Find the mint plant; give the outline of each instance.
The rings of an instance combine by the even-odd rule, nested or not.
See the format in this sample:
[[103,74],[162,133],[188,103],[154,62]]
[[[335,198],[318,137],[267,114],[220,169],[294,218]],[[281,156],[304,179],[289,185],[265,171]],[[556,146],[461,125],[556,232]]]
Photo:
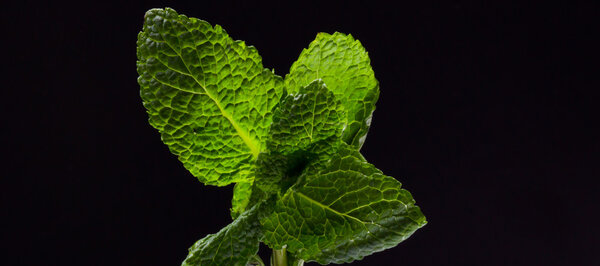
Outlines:
[[149,116],[149,123],[160,132],[162,140],[192,174],[205,184],[219,186],[234,185],[231,212],[233,222],[218,232],[202,238],[191,247],[183,265],[265,265],[257,254],[261,241],[272,249],[271,265],[301,265],[307,260],[322,264],[347,263],[395,246],[426,224],[426,220],[409,192],[401,188],[401,183],[369,164],[359,151],[365,140],[379,93],[379,86],[371,67],[368,55],[362,45],[350,35],[320,33],[292,66],[284,79],[263,66],[256,48],[230,38],[219,25],[212,26],[208,22],[178,14],[172,8],[148,10],[137,43],[137,68],[142,100]]

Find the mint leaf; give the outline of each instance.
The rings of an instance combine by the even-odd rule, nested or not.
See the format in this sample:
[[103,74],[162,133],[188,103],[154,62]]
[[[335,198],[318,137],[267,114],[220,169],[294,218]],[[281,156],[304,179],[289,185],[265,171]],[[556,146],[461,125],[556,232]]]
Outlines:
[[291,92],[297,92],[301,88],[316,79],[322,79],[328,87],[342,103],[346,111],[345,126],[342,137],[345,142],[359,149],[363,144],[370,126],[372,113],[379,95],[379,87],[370,64],[370,60],[367,53],[359,41],[348,35],[336,32],[332,35],[324,33],[319,33],[314,41],[310,44],[308,48],[303,50],[297,61],[292,65],[290,72],[285,78],[286,88]]
[[300,264],[305,260],[323,264],[350,262],[396,245],[426,224],[426,220],[410,194],[394,178],[387,176],[366,161],[359,151],[366,137],[379,92],[367,52],[351,35],[320,33],[292,66],[285,80],[262,66],[262,60],[255,48],[231,39],[220,26],[177,14],[172,8],[148,10],[145,17],[143,31],[138,34],[137,49],[140,92],[151,125],[158,130],[163,141],[193,175],[206,184],[221,186],[235,183],[231,211],[233,222],[215,234],[208,235],[193,245],[183,265],[245,265],[263,262],[257,255],[259,242],[263,241],[275,250],[272,261],[276,264],[287,264],[287,257]]
[[237,218],[240,214],[244,212],[249,201],[252,190],[252,183],[248,182],[241,182],[235,184],[233,191],[231,215],[233,219]]
[[259,244],[259,238],[261,234],[260,227],[258,220],[259,205],[243,213],[230,224],[222,229],[218,233],[208,235],[194,244],[189,250],[189,254],[182,264],[183,266],[202,265],[213,265],[217,266],[226,265],[246,266],[249,260],[258,252]]
[[297,93],[291,94],[282,99],[280,106],[275,111],[269,133],[270,137],[267,142],[267,146],[269,150],[279,152],[285,154],[289,154],[301,150],[306,150],[311,144],[333,137],[340,137],[344,125],[341,122],[344,117],[344,111],[339,100],[337,100],[334,94],[330,91],[322,80],[318,79],[299,89]]
[[[341,104],[321,80],[316,80],[302,88],[296,93],[285,96],[281,101],[274,113],[267,143],[268,152],[261,153],[257,159],[251,199],[245,203],[246,209],[278,192],[285,193],[285,190],[295,183],[297,178],[308,164],[326,150],[330,148],[329,142],[333,142],[340,137],[343,125],[342,121],[344,112]],[[241,197],[247,197],[248,193],[240,188],[234,189],[234,203],[240,202]],[[232,216],[236,215],[241,209],[234,204]]]
[[137,65],[142,99],[149,115],[149,121],[152,126],[159,130],[162,140],[192,174],[206,184],[222,186],[235,182],[251,182],[251,168],[259,153],[266,149],[265,143],[272,116],[273,108],[278,104],[283,92],[283,79],[262,66],[262,60],[255,48],[240,41],[233,41],[219,25],[212,26],[207,22],[177,14],[172,8],[150,10],[146,13],[143,29],[138,36]]
[[408,237],[427,222],[409,192],[401,188],[401,183],[391,177],[383,175],[380,171],[370,164],[352,147],[343,145],[329,163],[327,167],[318,173],[309,173],[301,183],[291,187],[276,204],[274,211],[271,215],[261,221],[264,232],[263,241],[274,249],[280,249],[285,246],[298,257],[307,261],[315,261],[321,264],[336,263],[346,263],[361,259],[367,255],[393,247]]

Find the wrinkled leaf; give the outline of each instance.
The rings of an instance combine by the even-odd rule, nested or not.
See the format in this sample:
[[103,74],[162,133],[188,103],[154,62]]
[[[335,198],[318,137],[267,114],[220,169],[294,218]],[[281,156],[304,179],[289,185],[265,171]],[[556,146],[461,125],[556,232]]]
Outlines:
[[[343,125],[342,121],[344,113],[340,103],[333,94],[321,80],[316,80],[302,88],[296,93],[285,96],[274,113],[267,141],[268,152],[261,153],[258,158],[255,169],[255,176],[252,188],[252,196],[246,209],[278,192],[284,193],[290,186],[294,184],[307,165],[312,163],[314,159],[325,160],[323,156],[333,154],[329,150],[336,147],[330,144],[334,142],[340,137]],[[235,197],[240,198],[249,194],[236,188]]]
[[178,14],[170,8],[150,10],[146,13],[143,30],[138,36],[137,67],[143,102],[148,113],[150,124],[158,130],[163,141],[193,175],[206,184],[222,186],[235,183],[231,212],[234,221],[216,234],[209,235],[194,244],[182,265],[244,265],[261,260],[255,256],[261,240],[277,251],[285,247],[293,259],[318,262],[322,264],[351,262],[373,253],[395,246],[427,223],[410,194],[394,178],[387,176],[366,161],[358,151],[364,142],[379,93],[378,83],[374,76],[369,57],[362,45],[350,35],[320,33],[293,65],[285,80],[262,67],[262,60],[255,48],[231,39],[220,26]]
[[308,48],[303,50],[297,61],[292,65],[290,72],[285,78],[286,87],[291,93],[296,92],[314,80],[321,79],[342,103],[346,111],[345,126],[342,137],[345,142],[359,149],[363,144],[370,126],[372,113],[379,95],[379,86],[371,67],[368,55],[361,43],[351,36],[336,32],[335,34],[319,33],[314,41],[310,44]]
[[236,183],[233,190],[232,205],[231,211],[231,215],[233,219],[237,218],[240,214],[244,212],[249,201],[251,193],[252,183],[248,182],[243,182],[239,183]]
[[138,82],[141,87],[141,96],[148,113],[150,124],[159,130],[163,141],[193,175],[206,184],[222,186],[235,182],[249,182],[252,164],[260,152],[265,149],[266,138],[271,121],[273,109],[278,103],[283,93],[281,78],[262,66],[262,59],[255,48],[240,41],[233,41],[219,25],[212,26],[207,22],[177,14],[172,8],[150,10],[146,13],[143,29],[138,36]]
[[302,150],[306,150],[312,144],[333,137],[340,137],[343,127],[342,121],[344,112],[340,102],[323,81],[318,79],[299,89],[297,93],[291,94],[283,98],[280,105],[276,110],[273,117],[273,122],[270,128],[267,146],[269,150],[285,154],[289,154]]
[[307,261],[315,261],[322,264],[335,263],[345,263],[360,259],[375,252],[394,247],[426,223],[425,218],[409,192],[401,188],[401,184],[392,177],[386,176],[373,166],[365,161],[360,154],[351,147],[345,145],[331,160],[326,168],[319,172],[307,175],[303,182],[290,188],[276,205],[273,213],[261,222],[265,235],[263,241],[274,249],[280,249],[285,246],[298,257]]
[[253,208],[243,213],[230,224],[222,229],[218,233],[208,235],[194,244],[189,250],[189,254],[182,264],[184,266],[197,266],[201,265],[212,266],[230,265],[245,266],[254,255],[258,252],[259,244],[259,239],[261,235],[260,226],[258,220],[259,204]]

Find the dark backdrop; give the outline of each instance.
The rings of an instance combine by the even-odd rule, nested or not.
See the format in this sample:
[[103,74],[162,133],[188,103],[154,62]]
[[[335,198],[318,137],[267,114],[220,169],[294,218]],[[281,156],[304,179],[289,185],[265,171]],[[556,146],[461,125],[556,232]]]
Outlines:
[[597,108],[598,55],[595,40],[598,5],[592,4],[515,4],[487,5],[453,1],[443,4],[415,3],[387,5],[370,2],[362,4],[319,2],[261,4],[254,2],[160,1],[140,3],[136,1],[59,3],[22,1],[5,4],[1,11],[3,79],[1,92],[3,149],[2,210],[2,260],[9,265],[177,265],[186,257],[188,247],[208,233],[214,233],[229,222],[231,187],[218,188],[203,185],[189,174],[161,141],[158,132],[148,125],[137,83],[135,44],[147,8],[169,6],[184,14],[222,25],[234,39],[240,39],[257,47],[266,66],[282,76],[318,32],[346,32],[358,38],[368,50],[382,91],[363,153],[369,161],[404,184],[428,218],[429,224],[397,247],[366,258],[352,265],[598,265],[598,214],[595,180],[600,177]]

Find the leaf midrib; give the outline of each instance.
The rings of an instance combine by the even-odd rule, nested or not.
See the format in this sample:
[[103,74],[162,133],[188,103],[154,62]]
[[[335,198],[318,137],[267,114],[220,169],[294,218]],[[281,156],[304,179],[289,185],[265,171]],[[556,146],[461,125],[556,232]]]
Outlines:
[[[162,33],[158,33],[163,37],[164,41],[179,57],[189,73],[184,73],[180,71],[175,71],[178,73],[190,76],[204,91],[209,98],[214,102],[220,111],[223,116],[230,122],[240,137],[249,148],[255,160],[259,156],[260,151],[256,144],[252,140],[249,136],[235,121],[227,111],[223,109],[219,101],[205,88],[205,84],[200,83],[198,79],[191,73],[190,69],[182,56],[164,37]],[[178,87],[173,87],[181,91],[196,94],[200,94],[195,92],[184,90]],[[174,70],[166,65],[165,66],[169,69]]]
[[374,225],[383,229],[384,229],[390,233],[392,233],[398,235],[402,235],[401,233],[391,230],[382,225],[375,222],[374,221],[368,222],[363,221],[358,218],[344,213],[340,213],[340,212],[313,199],[304,194],[303,193],[296,190],[293,190],[294,193],[291,195],[298,195],[308,201],[324,209],[332,212],[340,216],[348,218],[360,223],[365,229],[368,234],[373,235],[367,226],[367,224],[369,224]]
[[346,217],[350,219],[354,220],[364,225],[365,225],[373,222],[365,222],[355,217],[340,212],[315,200],[309,197],[301,192],[294,190],[294,194],[298,195],[308,201],[322,208],[330,211],[340,216]]

